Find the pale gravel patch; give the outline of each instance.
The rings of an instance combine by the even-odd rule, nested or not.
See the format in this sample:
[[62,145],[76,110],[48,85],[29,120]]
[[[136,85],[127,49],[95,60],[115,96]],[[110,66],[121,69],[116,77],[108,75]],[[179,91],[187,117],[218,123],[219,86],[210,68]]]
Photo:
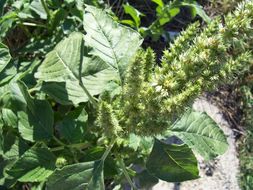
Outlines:
[[[239,160],[237,156],[235,139],[232,130],[229,125],[223,117],[218,108],[203,98],[199,98],[194,102],[193,108],[198,111],[204,111],[211,117],[212,117],[221,128],[227,136],[228,144],[229,142],[229,147],[225,154],[221,155],[213,161],[208,162],[204,162],[202,158],[197,155],[197,158],[199,162],[200,174],[201,178],[193,181],[182,182],[179,186],[174,184],[161,181],[151,189],[154,190],[240,190],[238,182],[239,166]],[[205,175],[208,171],[210,176]]]

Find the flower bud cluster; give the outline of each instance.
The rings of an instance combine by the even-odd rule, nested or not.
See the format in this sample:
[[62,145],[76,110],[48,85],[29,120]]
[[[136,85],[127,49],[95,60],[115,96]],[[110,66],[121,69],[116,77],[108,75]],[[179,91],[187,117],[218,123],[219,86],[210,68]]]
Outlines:
[[153,71],[154,67],[156,63],[156,56],[153,50],[149,47],[146,51],[144,55],[144,72],[143,70],[144,74],[144,81],[148,81],[147,82],[151,80],[152,79]]
[[199,22],[196,22],[188,27],[186,30],[182,32],[180,36],[176,38],[174,42],[170,44],[170,48],[169,50],[165,50],[164,53],[162,63],[161,63],[163,67],[167,67],[170,65],[166,64],[171,62],[178,57],[180,53],[188,49],[191,45],[194,38],[198,35],[199,31],[199,26],[200,26]]
[[[100,124],[106,131],[107,136],[116,135],[120,125],[124,134],[134,133],[141,136],[151,136],[161,134],[171,123],[175,121],[201,92],[214,89],[220,84],[232,81],[245,72],[253,65],[253,57],[251,52],[253,45],[253,31],[252,27],[253,23],[253,0],[245,0],[234,13],[225,17],[225,23],[221,24],[221,19],[218,18],[212,21],[202,32],[198,29],[199,25],[198,22],[192,25],[177,38],[169,50],[165,51],[162,60],[161,67],[157,66],[154,70],[155,60],[155,54],[150,48],[145,51],[141,51],[137,54],[135,59],[129,66],[127,74],[124,82],[123,91],[120,97],[115,101],[118,105],[112,104],[114,108],[109,104],[103,101],[100,106],[99,117]],[[113,114],[113,108],[117,110]]]
[[99,125],[103,130],[106,137],[111,138],[115,138],[122,129],[121,128],[119,125],[118,119],[117,118],[113,111],[113,109],[111,105],[105,101],[101,101],[99,107],[98,123]]
[[[192,45],[185,51],[178,52],[179,55],[169,61],[166,52],[162,60],[164,66],[166,64],[170,66],[160,68],[158,73],[156,73],[157,84],[163,92],[164,96],[164,112],[173,119],[175,114],[180,114],[184,109],[188,105],[203,91],[215,89],[219,84],[232,81],[249,69],[252,64],[252,53],[248,52],[252,49],[253,37],[252,21],[253,15],[253,1],[245,1],[233,14],[229,14],[225,19],[224,25],[220,24],[217,19],[210,23],[202,33],[194,39]],[[180,37],[183,38],[184,34]]]

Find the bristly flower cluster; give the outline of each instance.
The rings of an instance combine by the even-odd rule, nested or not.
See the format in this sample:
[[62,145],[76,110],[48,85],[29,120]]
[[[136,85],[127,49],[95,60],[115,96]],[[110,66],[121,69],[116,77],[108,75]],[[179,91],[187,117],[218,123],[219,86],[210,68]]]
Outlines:
[[157,66],[154,70],[155,58],[154,52],[150,49],[139,52],[134,61],[129,67],[128,73],[125,81],[123,93],[120,98],[121,100],[120,106],[122,110],[116,115],[119,119],[119,123],[127,134],[132,133],[143,136],[150,136],[162,133],[172,122],[180,116],[187,106],[189,106],[196,97],[204,91],[215,89],[219,85],[226,82],[230,82],[249,69],[252,64],[252,55],[251,51],[253,43],[253,31],[252,27],[253,5],[253,1],[246,1],[239,5],[237,10],[225,17],[225,23],[221,24],[221,19],[217,18],[210,23],[202,32],[199,29],[199,23],[196,23],[187,28],[175,41],[171,46],[169,50],[165,50],[161,62],[162,67]]

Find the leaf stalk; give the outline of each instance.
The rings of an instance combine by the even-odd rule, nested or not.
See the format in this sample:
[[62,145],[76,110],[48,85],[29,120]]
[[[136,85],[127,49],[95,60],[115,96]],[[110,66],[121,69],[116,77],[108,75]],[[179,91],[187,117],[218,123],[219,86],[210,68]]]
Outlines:
[[137,190],[137,188],[133,182],[130,176],[129,175],[128,170],[127,172],[126,166],[123,159],[121,158],[119,158],[119,162],[120,166],[121,167],[125,177],[127,180],[129,184],[133,190]]
[[101,159],[103,162],[104,162],[110,152],[113,147],[115,142],[116,142],[116,139],[113,139],[110,143],[103,155]]
[[57,151],[63,150],[65,148],[70,148],[70,149],[74,148],[81,149],[88,148],[90,145],[90,143],[78,143],[76,144],[66,145],[53,148],[50,149],[52,152]]

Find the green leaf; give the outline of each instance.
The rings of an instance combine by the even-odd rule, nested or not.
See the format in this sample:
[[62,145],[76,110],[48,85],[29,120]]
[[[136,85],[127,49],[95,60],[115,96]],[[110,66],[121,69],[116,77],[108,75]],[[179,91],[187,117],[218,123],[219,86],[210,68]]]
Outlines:
[[155,3],[160,7],[164,7],[164,4],[162,0],[153,0],[151,1]]
[[222,154],[227,150],[228,146],[225,135],[216,123],[205,113],[198,112],[189,110],[185,114],[181,119],[168,129],[168,134],[176,135],[182,140],[190,147],[196,151],[206,159],[208,160]]
[[63,105],[73,105],[71,104],[77,105],[82,102],[86,102],[90,99],[84,94],[84,92],[80,86],[75,83],[77,82],[67,81],[65,82],[47,82],[42,84],[41,90],[47,94],[51,97],[57,102]]
[[188,0],[184,1],[186,2],[182,2],[180,3],[184,6],[188,6],[195,10],[196,11],[196,15],[197,13],[206,23],[210,23],[211,22],[211,18],[206,14],[202,6],[201,7],[198,3],[189,1],[188,3]]
[[128,142],[128,146],[134,150],[135,151],[137,151],[138,147],[139,148],[141,141],[142,138],[134,134],[130,134],[129,137]]
[[166,144],[156,139],[151,153],[146,164],[147,169],[149,173],[158,178],[165,181],[170,182],[179,182],[196,179],[199,177],[198,172],[197,161],[191,149],[186,145],[172,145]]
[[53,111],[49,103],[45,100],[37,100],[32,98],[29,93],[28,94],[27,88],[23,83],[19,82],[18,86],[26,102],[26,109],[18,112],[19,123],[18,124],[18,128],[21,135],[24,139],[34,142],[34,141],[49,140],[53,135],[53,126],[54,120],[53,115]]
[[166,6],[162,9],[162,12],[160,16],[159,17],[159,24],[162,26],[171,21],[176,15],[180,13],[180,9],[176,7]]
[[10,109],[3,108],[2,111],[2,115],[3,121],[5,125],[13,128],[17,128],[18,126],[18,119],[15,113]]
[[11,57],[8,47],[2,43],[0,43],[0,72],[4,71],[3,70],[7,65],[11,59]]
[[82,55],[83,47],[83,37],[82,33],[74,32],[67,38],[66,38],[59,43],[55,48],[55,49],[47,54],[46,58],[38,69],[37,73],[35,75],[37,78],[43,81],[48,82],[64,82],[68,80],[74,81],[76,81],[78,86],[78,81],[82,67],[81,63],[83,54]]
[[55,164],[56,158],[47,148],[31,148],[31,149],[24,153],[15,163],[7,172],[9,175],[17,179],[18,181],[23,182],[41,182],[47,179],[53,172],[55,168]]
[[27,104],[25,99],[18,85],[15,81],[11,81],[10,83],[2,87],[2,91],[5,93],[3,97],[2,96],[4,108],[10,109],[14,111],[22,110],[26,110],[26,108]]
[[90,161],[92,162],[87,162],[70,165],[66,166],[61,169],[57,169],[49,178],[46,185],[48,190],[57,190],[55,189],[64,190],[81,190],[85,189],[92,190],[103,190],[105,189],[104,185],[103,172],[103,162],[101,161]]
[[3,86],[7,84],[11,79],[15,77],[17,73],[17,68],[14,66],[15,62],[14,64],[11,60],[6,66],[0,73],[0,86]]
[[23,139],[16,136],[11,132],[9,131],[1,135],[3,136],[3,141],[0,147],[0,153],[6,161],[7,160],[15,160],[19,158],[28,148],[28,146],[24,140]]
[[47,19],[47,14],[41,2],[41,0],[33,0],[31,4],[30,5],[30,9],[34,11],[37,15],[39,15],[41,19]]
[[128,138],[126,146],[127,145],[130,149],[131,147],[134,151],[138,151],[136,150],[140,149],[138,150],[143,152],[141,153],[147,153],[147,152],[149,153],[152,148],[154,141],[155,140],[151,137],[144,137],[138,136],[132,133],[129,136],[129,140]]
[[130,15],[131,16],[135,23],[135,27],[139,28],[139,27],[141,23],[141,21],[140,16],[144,16],[144,14],[143,14],[136,9],[132,6],[127,3],[128,4],[124,4],[123,6],[124,10],[125,13]]
[[0,18],[0,40],[1,38],[1,37],[5,37],[7,33],[12,27],[14,22],[18,19],[17,17],[17,13],[13,11],[7,13],[1,17]]
[[[105,147],[95,146],[90,148],[86,150],[83,150],[84,155],[81,159],[80,161],[83,162],[88,162],[96,160],[98,160],[102,157],[105,152]],[[118,167],[115,159],[110,155],[107,155],[109,156],[105,159],[103,168],[104,174],[104,176],[109,177],[107,178],[112,177],[118,174]]]
[[132,20],[121,20],[120,23],[131,26],[131,27],[135,27],[136,25],[134,21]]
[[[86,132],[85,129],[87,125],[86,123],[88,118],[88,115],[86,111],[85,110],[81,110],[81,112],[77,110],[77,111],[70,112],[69,114],[64,117],[63,121],[60,122],[58,126],[59,131],[61,136],[62,136],[71,143],[76,143],[80,142],[84,139],[85,133]],[[76,112],[80,112],[78,113],[76,115]]]
[[62,104],[74,104],[76,105],[82,102],[86,102],[93,97],[91,96],[100,94],[106,86],[109,81],[113,80],[117,80],[118,75],[116,71],[112,68],[106,64],[100,58],[94,57],[88,57],[88,49],[84,48],[83,39],[83,34],[74,32],[67,38],[62,41],[56,46],[54,50],[47,54],[46,58],[42,64],[38,69],[37,73],[35,73],[35,77],[44,82],[41,89],[51,96],[57,101]]
[[103,11],[94,7],[90,6],[86,6],[84,18],[84,28],[87,34],[85,36],[85,41],[87,45],[93,48],[91,54],[99,57],[109,65],[117,72],[121,79],[122,79],[127,66],[132,59],[142,42],[140,35],[135,31],[127,27],[121,25],[116,22]]
[[[2,157],[0,156],[0,179],[0,186],[2,185],[9,188],[14,184],[15,184],[16,180],[12,177],[6,174],[6,171],[11,168],[17,159],[19,159],[29,147],[23,139],[16,136],[17,135],[10,131],[5,132],[1,135],[3,135],[3,140],[0,146],[0,154]],[[2,162],[1,159],[2,158],[3,158]]]

